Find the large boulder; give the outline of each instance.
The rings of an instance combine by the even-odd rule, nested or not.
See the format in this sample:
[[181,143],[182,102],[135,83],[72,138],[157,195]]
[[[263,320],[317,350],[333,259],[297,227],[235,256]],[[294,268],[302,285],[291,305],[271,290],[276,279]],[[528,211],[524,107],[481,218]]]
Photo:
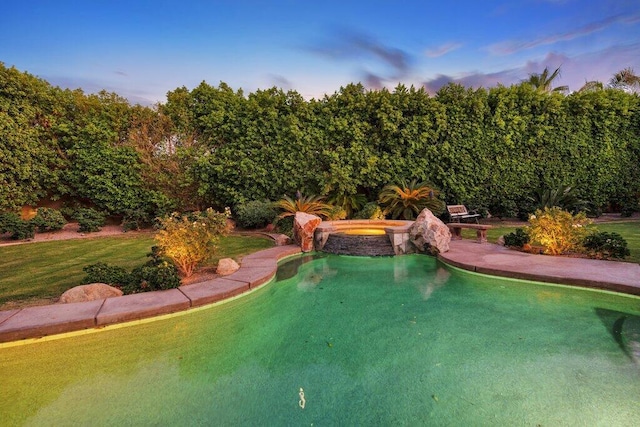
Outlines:
[[419,215],[409,231],[410,236],[410,240],[419,252],[435,254],[448,252],[451,239],[451,233],[448,227],[429,210],[425,208]]
[[302,212],[296,212],[294,222],[293,232],[296,243],[299,244],[303,252],[311,252],[314,248],[314,234],[315,230],[322,221],[320,217]]
[[94,283],[92,284],[80,285],[65,291],[60,298],[59,303],[69,303],[90,301],[121,296],[124,294],[121,290],[103,283]]
[[237,271],[240,267],[237,262],[230,258],[224,258],[219,260],[216,270],[216,273],[223,276],[229,275]]

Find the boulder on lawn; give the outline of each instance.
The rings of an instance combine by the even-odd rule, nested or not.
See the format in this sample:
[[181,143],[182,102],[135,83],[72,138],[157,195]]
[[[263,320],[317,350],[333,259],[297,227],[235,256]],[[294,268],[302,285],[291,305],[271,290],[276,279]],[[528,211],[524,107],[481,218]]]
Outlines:
[[435,254],[448,252],[451,239],[451,233],[448,227],[428,209],[425,208],[420,214],[409,230],[410,240],[419,252]]
[[119,289],[103,283],[91,283],[93,284],[80,285],[65,291],[60,298],[59,303],[65,303],[83,302],[115,297],[122,296],[123,292]]
[[233,259],[229,258],[224,258],[219,260],[216,270],[216,273],[223,276],[229,275],[235,272],[240,268],[238,264]]

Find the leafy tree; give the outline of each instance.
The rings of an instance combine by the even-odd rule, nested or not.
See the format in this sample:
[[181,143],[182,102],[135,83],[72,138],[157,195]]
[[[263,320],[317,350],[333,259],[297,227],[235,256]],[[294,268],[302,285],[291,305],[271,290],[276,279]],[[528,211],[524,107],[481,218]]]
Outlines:
[[59,176],[59,169],[65,162],[58,156],[58,147],[55,140],[51,138],[51,129],[55,124],[56,118],[54,89],[46,82],[27,73],[20,72],[13,67],[7,68],[0,61],[0,210],[13,210],[25,205],[33,205],[48,194],[57,184]]

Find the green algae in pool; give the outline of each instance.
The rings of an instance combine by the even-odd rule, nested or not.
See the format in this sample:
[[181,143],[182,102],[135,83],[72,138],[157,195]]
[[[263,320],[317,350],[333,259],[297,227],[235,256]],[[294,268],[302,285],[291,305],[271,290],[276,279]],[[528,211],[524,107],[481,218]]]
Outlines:
[[449,268],[426,256],[409,256],[382,258],[328,256],[293,265],[294,275],[289,274],[251,294],[211,308],[145,324],[26,345],[0,349],[1,411],[3,425],[192,425],[354,425],[426,424],[445,425],[634,425],[640,415],[640,368],[615,339],[611,322],[623,315],[635,320],[640,313],[640,298],[480,276]]

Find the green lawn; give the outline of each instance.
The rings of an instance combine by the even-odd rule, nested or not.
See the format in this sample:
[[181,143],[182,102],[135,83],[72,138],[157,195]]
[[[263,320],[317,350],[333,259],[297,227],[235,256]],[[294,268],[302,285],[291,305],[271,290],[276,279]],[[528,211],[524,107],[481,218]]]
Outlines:
[[[147,261],[146,255],[154,244],[154,238],[150,235],[140,235],[67,240],[25,244],[0,247],[0,306],[9,301],[24,301],[59,297],[66,290],[79,284],[85,274],[82,270],[84,266],[100,262],[121,266],[130,269]],[[226,236],[221,239],[219,250],[205,265],[215,265],[220,258],[229,257],[234,258],[273,246],[273,242],[266,238],[242,236]]]
[[[640,263],[640,221],[636,220],[630,220],[628,221],[619,221],[595,224],[594,226],[598,231],[607,232],[615,232],[621,235],[627,242],[631,255],[624,260],[630,262]],[[487,237],[489,241],[495,243],[498,238],[503,235],[514,231],[518,227],[512,226],[506,226],[504,227],[495,227],[487,231]],[[476,234],[475,230],[462,230],[463,238],[476,239]]]

